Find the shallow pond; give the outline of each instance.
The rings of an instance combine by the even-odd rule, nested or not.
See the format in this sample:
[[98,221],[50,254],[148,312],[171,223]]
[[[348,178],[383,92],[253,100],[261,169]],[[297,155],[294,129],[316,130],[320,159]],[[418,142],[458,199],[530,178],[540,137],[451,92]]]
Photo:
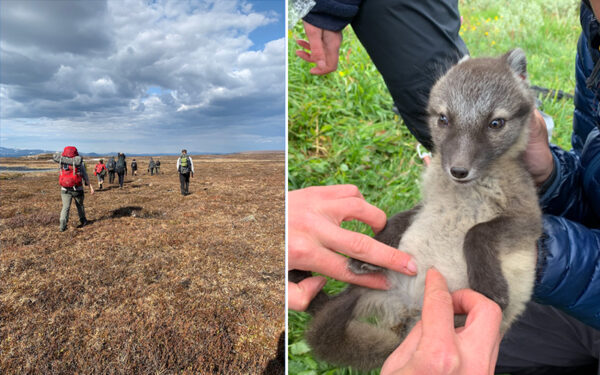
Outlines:
[[0,173],[7,172],[19,172],[23,173],[34,172],[40,172],[57,171],[57,168],[49,168],[41,169],[31,168],[20,166],[11,167],[9,166],[0,166]]

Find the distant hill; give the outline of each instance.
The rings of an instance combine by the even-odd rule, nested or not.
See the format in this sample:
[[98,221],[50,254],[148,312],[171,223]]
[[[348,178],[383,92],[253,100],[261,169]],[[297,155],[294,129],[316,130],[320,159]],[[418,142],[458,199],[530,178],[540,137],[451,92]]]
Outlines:
[[0,147],[0,157],[18,157],[48,153],[53,153],[53,151],[42,150],[38,149],[14,149],[10,148]]
[[[52,154],[57,151],[52,151],[36,149],[16,149],[10,148],[0,147],[0,157],[19,157],[43,154]],[[180,153],[140,153],[134,154],[125,152],[125,154],[132,157],[141,156],[176,156]],[[109,153],[102,154],[96,153],[81,153],[80,155],[88,157],[97,157],[116,156],[119,154],[116,152]],[[190,152],[187,154],[194,155],[226,155],[230,153],[217,153],[195,152]]]

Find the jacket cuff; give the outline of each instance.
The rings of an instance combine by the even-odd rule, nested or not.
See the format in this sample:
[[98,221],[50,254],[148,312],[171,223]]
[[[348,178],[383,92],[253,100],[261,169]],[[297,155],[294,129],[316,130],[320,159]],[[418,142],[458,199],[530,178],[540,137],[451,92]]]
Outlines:
[[340,31],[350,23],[358,11],[361,0],[330,0],[328,1],[322,0],[317,2],[315,6],[311,10],[303,19],[304,21],[322,29],[333,31]]
[[579,199],[581,187],[581,167],[579,164],[579,156],[573,153],[566,151],[555,145],[550,145],[551,152],[553,157],[554,168],[551,177],[543,184],[544,186],[538,190],[539,202],[542,210],[546,213],[562,216],[573,206],[574,200]]

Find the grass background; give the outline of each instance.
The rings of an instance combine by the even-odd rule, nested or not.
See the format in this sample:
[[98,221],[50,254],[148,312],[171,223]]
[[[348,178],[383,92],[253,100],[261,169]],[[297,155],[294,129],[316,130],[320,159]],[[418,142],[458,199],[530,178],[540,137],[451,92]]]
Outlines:
[[[288,177],[290,190],[316,185],[356,184],[367,200],[382,209],[389,215],[409,208],[419,201],[419,180],[423,165],[416,152],[416,142],[392,109],[393,103],[381,77],[349,27],[344,32],[344,41],[341,48],[338,70],[326,76],[312,76],[309,72],[310,65],[295,56],[296,39],[306,39],[300,23],[289,33],[288,48]],[[576,46],[580,30],[578,11],[580,2],[573,0],[562,0],[550,2],[539,0],[514,2],[494,0],[459,0],[459,6],[463,21],[460,33],[473,57],[498,55],[519,46],[527,53],[530,84],[574,93],[575,84],[574,73]],[[347,368],[336,368],[313,358],[303,336],[309,316],[305,313],[290,311],[288,317],[288,356],[289,373],[302,375],[323,374],[357,374],[361,373]],[[572,99],[557,100],[553,97],[543,98],[541,109],[554,118],[555,126],[551,142],[569,150],[573,107]],[[346,228],[372,234],[370,228],[358,222],[343,223]],[[330,280],[324,290],[333,294],[345,287],[343,283]]]

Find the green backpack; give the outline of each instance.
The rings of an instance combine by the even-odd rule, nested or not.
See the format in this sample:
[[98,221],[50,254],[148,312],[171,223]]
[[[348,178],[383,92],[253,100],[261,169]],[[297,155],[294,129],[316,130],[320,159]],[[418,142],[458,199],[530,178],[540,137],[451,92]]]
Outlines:
[[180,173],[185,174],[185,173],[189,173],[191,170],[188,156],[182,154],[180,157]]

